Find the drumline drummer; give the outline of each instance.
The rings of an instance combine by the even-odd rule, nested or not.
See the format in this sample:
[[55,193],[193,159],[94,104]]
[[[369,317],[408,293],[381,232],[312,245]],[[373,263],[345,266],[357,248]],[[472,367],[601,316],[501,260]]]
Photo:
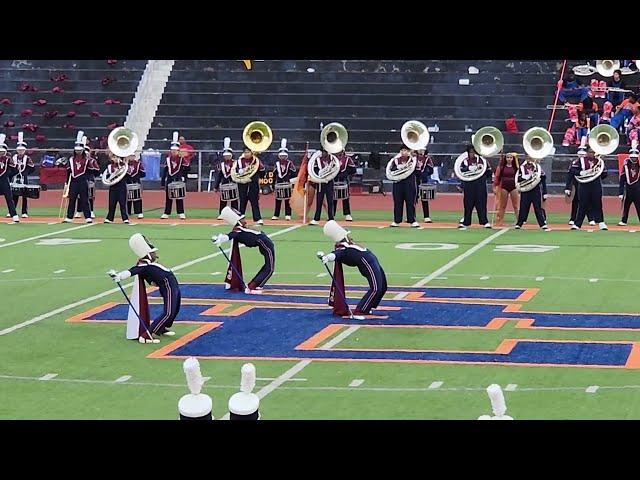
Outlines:
[[291,192],[291,179],[295,177],[297,171],[295,166],[288,157],[287,140],[283,138],[281,141],[281,146],[278,153],[278,158],[275,163],[274,168],[275,186],[276,184],[275,207],[274,214],[271,219],[274,220],[278,220],[280,215],[282,201],[284,201],[285,211],[285,220],[291,220],[291,213],[290,196],[282,200],[278,198],[278,184],[288,184],[289,196]]
[[[137,214],[137,218],[141,219],[144,218],[143,212],[141,179],[146,176],[144,165],[141,160],[136,158],[135,155],[131,155],[128,160],[128,170],[125,179],[127,186],[127,213],[131,215],[133,209],[133,213]],[[129,190],[132,188],[128,186],[131,185],[138,186],[133,188],[139,189],[139,199],[135,200],[129,200]]]
[[[222,212],[225,206],[229,206],[234,209],[238,210],[239,208],[238,186],[234,181],[231,175],[232,168],[234,163],[233,155],[233,151],[230,145],[230,138],[225,136],[222,157],[224,159],[220,162],[218,174],[214,186],[214,191],[220,191],[219,212],[218,220],[223,219]],[[229,193],[231,200],[223,200],[221,189],[221,185],[229,185],[230,187],[225,188]]]
[[6,136],[5,134],[0,134],[0,195],[4,196],[10,216],[14,223],[19,223],[20,219],[16,212],[15,205],[13,201],[11,188],[9,180],[15,173],[15,167],[12,158],[7,154],[8,150],[8,147],[5,142]]
[[432,158],[428,155],[428,151],[425,149],[419,149],[416,153],[416,175],[415,175],[417,187],[417,199],[421,201],[425,223],[432,223],[430,217],[429,200],[422,197],[420,186],[428,183],[431,178],[431,176],[434,172],[434,167]]
[[[178,139],[178,132],[174,132],[169,155],[166,159],[166,163],[163,169],[161,182],[161,186],[165,188],[165,207],[164,212],[161,216],[161,219],[167,219],[171,213],[173,204],[173,199],[169,197],[169,185],[174,182],[184,182],[182,164],[183,158],[179,155],[180,145]],[[184,199],[176,199],[176,209],[180,219],[187,219],[184,210]]]
[[340,169],[334,181],[334,197],[333,204],[334,214],[337,213],[338,196],[346,195],[342,200],[343,212],[346,221],[353,221],[351,214],[350,203],[349,180],[350,176],[356,173],[356,166],[352,157],[346,154],[346,150],[343,150],[336,155],[340,162]]
[[[13,183],[19,183],[24,185],[28,185],[28,175],[32,173],[35,169],[34,163],[30,157],[26,153],[27,142],[24,142],[23,132],[19,132],[16,150],[16,154],[13,155],[13,163],[16,169],[16,174],[13,179]],[[24,190],[22,193],[22,218],[28,218],[28,198]],[[16,195],[13,195],[14,204],[17,210],[19,197],[21,196]]]

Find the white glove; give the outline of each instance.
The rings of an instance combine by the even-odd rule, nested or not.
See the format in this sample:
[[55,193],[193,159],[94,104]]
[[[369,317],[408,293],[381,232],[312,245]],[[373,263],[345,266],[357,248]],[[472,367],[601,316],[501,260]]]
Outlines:
[[587,170],[581,170],[580,175],[583,176],[587,174]]
[[544,194],[543,196],[543,200],[546,200],[547,198],[547,194]]
[[113,279],[115,279],[117,275],[117,273],[113,268],[106,273]]
[[127,270],[118,273],[114,270],[109,270],[108,275],[117,283],[121,282],[124,280],[128,279],[131,275],[131,273]]
[[321,258],[325,256],[325,253],[321,251],[318,251],[316,254],[317,257],[321,259]]
[[322,259],[323,264],[328,264],[326,263],[331,262],[335,261],[336,257],[334,253],[330,253],[328,254],[323,256]]
[[566,196],[570,196],[571,194],[571,190],[565,190],[564,192]]
[[225,234],[221,234],[216,236],[212,237],[212,240],[216,246],[220,246],[224,243],[229,241],[229,236]]

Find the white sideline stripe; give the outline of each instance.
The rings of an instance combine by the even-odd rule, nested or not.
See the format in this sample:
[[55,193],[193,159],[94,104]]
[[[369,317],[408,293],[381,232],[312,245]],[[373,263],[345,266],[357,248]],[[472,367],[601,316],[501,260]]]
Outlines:
[[115,380],[114,382],[117,383],[123,383],[127,381],[133,377],[130,375],[123,375]]
[[517,384],[509,384],[505,387],[505,391],[515,391],[517,387]]
[[[259,377],[255,379],[259,381],[271,381],[276,380],[276,377]],[[308,381],[308,379],[304,378],[291,378],[287,380],[285,381]]]
[[358,325],[352,325],[320,347],[321,350],[328,350],[344,340],[345,339],[361,327]]
[[44,234],[15,241],[13,242],[0,244],[0,248],[2,248],[19,244],[35,240],[42,238],[56,235],[92,226],[96,224],[85,224],[70,228]]
[[350,382],[349,387],[358,387],[364,383],[364,379],[355,379]]
[[[10,333],[24,327],[41,321],[66,311],[117,292],[121,289],[117,287],[98,294],[56,309],[28,320],[4,329],[0,331],[0,336]],[[222,255],[220,251],[195,259],[172,268],[173,271],[183,269],[206,260]],[[268,236],[270,237],[280,235],[301,227],[301,225],[295,225],[285,229],[276,231]],[[123,288],[128,288],[132,286],[133,282],[123,285]],[[82,228],[86,226],[90,226],[93,224],[88,224],[76,228]]]
[[431,390],[437,389],[441,387],[442,386],[444,382],[440,381],[434,381],[429,385],[428,389]]
[[61,223],[59,222],[48,222],[47,225],[55,225]]
[[320,273],[316,275],[317,278],[321,278],[329,275],[327,274],[329,273],[324,272],[326,273]]
[[53,272],[54,274],[58,274],[66,272],[66,270],[64,269],[59,269],[61,270],[57,270]]
[[43,381],[47,381],[52,379],[58,376],[58,374],[54,373],[48,373],[37,379]]
[[213,276],[221,274],[221,272],[212,272],[211,275]]
[[496,238],[510,230],[507,228],[503,228],[480,242],[446,264],[421,280],[412,286],[413,288],[422,287],[434,279],[440,276],[447,271],[489,243]]
[[481,275],[480,280],[486,280],[490,279],[490,276],[488,276],[484,275],[486,276],[482,276]]
[[15,271],[15,269],[7,269],[5,270],[4,270],[0,273],[10,273]]
[[539,276],[534,279],[537,281],[543,281],[545,277],[541,276]]
[[590,278],[589,281],[590,283],[594,283],[598,282],[598,279],[596,278]]
[[588,393],[596,393],[596,392],[599,388],[599,386],[590,386],[586,388],[585,392]]
[[[288,380],[295,376],[299,372],[311,363],[311,360],[302,360],[289,369],[270,383],[259,390],[256,394],[261,400],[277,388],[279,387]],[[228,420],[230,416],[228,411],[220,420]]]

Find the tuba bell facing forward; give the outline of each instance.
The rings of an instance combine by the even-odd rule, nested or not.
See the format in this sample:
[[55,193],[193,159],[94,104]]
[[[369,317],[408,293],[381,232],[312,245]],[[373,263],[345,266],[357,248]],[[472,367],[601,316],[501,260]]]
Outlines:
[[[410,150],[416,151],[425,149],[429,143],[430,139],[430,135],[427,128],[423,123],[416,120],[409,120],[402,125],[401,132],[401,138],[405,146]],[[385,173],[388,180],[396,182],[406,179],[413,174],[417,165],[417,156],[410,156],[409,161],[393,170],[392,168],[396,161],[401,156],[397,153],[387,164]]]
[[541,127],[533,127],[526,131],[523,137],[523,147],[528,156],[533,159],[536,167],[529,177],[525,179],[522,178],[520,169],[517,170],[515,180],[516,187],[519,192],[527,192],[534,189],[540,182],[542,178],[542,169],[538,161],[553,153],[553,139],[551,133],[547,130]]
[[598,162],[591,168],[576,176],[576,180],[580,183],[589,183],[600,177],[605,168],[605,162],[601,156],[613,153],[617,148],[619,144],[619,135],[616,129],[607,124],[602,124],[590,129],[588,142],[590,147],[596,154]]
[[500,130],[494,127],[488,126],[479,129],[472,137],[472,141],[473,147],[480,161],[478,165],[472,170],[471,168],[465,171],[462,170],[463,165],[468,158],[468,152],[465,152],[458,156],[454,164],[454,171],[456,175],[461,181],[468,182],[474,181],[483,177],[487,171],[488,165],[487,161],[482,155],[491,156],[497,154],[502,150],[504,143],[504,138]]
[[134,154],[138,148],[139,142],[138,135],[131,129],[124,127],[119,127],[111,131],[108,138],[108,145],[110,152],[118,158],[118,168],[110,174],[108,168],[102,173],[101,180],[104,185],[110,187],[122,181],[128,172],[128,163],[126,158]]
[[[253,121],[245,126],[242,137],[245,146],[253,152],[258,153],[267,150],[273,140],[273,136],[271,128],[265,122],[259,121]],[[252,163],[245,169],[240,168],[241,157],[234,162],[231,171],[231,177],[235,183],[246,184],[251,182],[253,177],[258,171],[260,166],[260,162],[257,156],[253,155]]]
[[330,156],[331,162],[324,167],[321,159],[322,155],[322,151],[316,151],[309,160],[309,167],[308,172],[310,180],[317,184],[330,183],[338,174],[341,167],[339,159],[334,154],[344,150],[348,141],[348,133],[345,127],[341,123],[333,122],[323,128],[320,135],[320,142],[323,148]]

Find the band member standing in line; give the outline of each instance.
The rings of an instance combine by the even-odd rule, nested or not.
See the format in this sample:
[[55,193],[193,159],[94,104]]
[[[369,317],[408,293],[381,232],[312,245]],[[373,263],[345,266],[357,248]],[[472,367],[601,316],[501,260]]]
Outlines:
[[0,134],[0,195],[4,196],[10,216],[14,223],[19,223],[20,220],[17,214],[13,200],[10,182],[10,178],[14,175],[16,170],[11,157],[7,154],[8,150],[8,147],[5,142],[6,136],[5,134]]
[[[416,221],[415,210],[417,191],[416,171],[414,167],[414,171],[407,177],[393,183],[394,219],[390,226],[393,227],[398,227],[403,218],[403,209],[406,208],[407,221],[412,227],[417,228],[420,224]],[[407,163],[411,161],[412,158],[410,154],[411,150],[406,145],[402,145],[398,154],[391,160],[392,164],[390,170],[394,172],[405,167]]]
[[482,168],[483,159],[486,163],[486,173],[481,177],[471,181],[462,181],[463,190],[464,216],[458,228],[463,230],[471,225],[471,218],[473,210],[475,207],[479,222],[485,228],[492,228],[487,217],[487,179],[491,180],[492,174],[491,166],[487,160],[477,155],[473,146],[469,145],[466,149],[468,156],[462,163],[460,170],[463,172],[469,171],[474,172]]
[[425,223],[432,223],[430,217],[429,200],[421,200],[419,189],[420,184],[427,184],[434,172],[434,167],[433,162],[426,149],[421,149],[417,151],[416,157],[417,161],[416,166],[416,176],[415,174],[417,189],[417,201],[421,201],[422,205],[424,220]]
[[[103,223],[110,223],[114,222],[116,206],[119,204],[122,219],[124,223],[129,224],[129,219],[127,211],[127,193],[125,177],[116,183],[109,186],[108,207],[108,213]],[[110,157],[111,163],[106,166],[106,174],[107,176],[115,174],[118,169],[122,167],[123,159],[110,152]]]
[[[607,226],[604,220],[602,200],[602,179],[606,178],[607,172],[606,167],[599,176],[590,182],[582,183],[578,182],[578,188],[576,194],[579,198],[579,203],[575,223],[571,227],[572,230],[579,230],[581,227],[587,212],[591,212],[595,222],[598,222],[600,230],[608,230]],[[582,146],[578,153],[578,160],[573,162],[568,173],[565,188],[565,193],[568,197],[571,193],[570,187],[576,176],[580,175],[583,176],[598,164],[598,158],[595,157],[593,150],[585,151]]]
[[[88,139],[86,136],[82,138],[85,145],[85,153],[88,157],[87,176],[87,182],[89,183],[94,182],[94,196],[95,194],[95,179],[100,176],[100,166],[96,158],[91,155],[91,151],[90,147],[88,143]],[[89,207],[91,214],[91,219],[95,218],[94,207],[94,198],[88,196]],[[76,208],[75,218],[80,218],[82,215],[82,211],[79,200],[78,201]]]
[[[23,138],[23,132],[19,132],[16,152],[13,157],[13,164],[16,169],[16,174],[13,179],[14,183],[28,184],[28,176],[35,170],[35,166],[31,158],[26,153],[27,144]],[[28,218],[28,199],[26,195],[22,195],[22,218]],[[14,204],[17,210],[19,197],[14,195],[13,198]]]
[[[349,192],[349,177],[356,173],[356,166],[352,157],[346,154],[345,150],[336,155],[340,161],[340,170],[335,179],[333,180],[336,182],[345,182],[348,188],[347,192]],[[350,202],[350,198],[348,197],[342,200],[343,212],[346,221],[354,221],[351,215]],[[337,212],[337,208],[338,200],[333,200],[334,216]],[[334,185],[334,195],[335,193],[335,183]]]
[[[291,179],[295,177],[297,170],[293,163],[288,159],[288,150],[286,146],[286,139],[282,139],[278,155],[274,168],[274,178],[275,184],[282,183],[290,183]],[[275,202],[275,209],[271,220],[278,220],[280,215],[282,200],[276,199]],[[291,220],[291,207],[289,198],[284,200],[285,212],[285,220]]]
[[266,172],[265,166],[254,153],[249,148],[245,147],[243,151],[243,155],[237,160],[238,164],[238,172],[241,173],[252,164],[254,157],[258,159],[259,165],[257,173],[253,175],[250,182],[243,184],[239,183],[238,186],[240,202],[239,203],[239,210],[242,215],[245,214],[247,203],[251,202],[253,221],[260,225],[263,225],[259,204],[260,187],[259,186],[259,179],[265,176]]
[[[220,163],[218,172],[214,187],[214,191],[219,191],[221,185],[227,185],[235,183],[231,177],[231,173],[234,161],[233,156],[233,151],[230,146],[230,138],[226,137],[224,140],[224,146],[222,155],[223,159]],[[228,201],[223,200],[221,195],[219,203],[219,215],[216,219],[222,219],[222,211],[225,206],[231,206],[231,208],[238,210],[239,206],[239,199]]]
[[89,158],[86,152],[85,147],[86,138],[83,132],[79,131],[77,135],[73,156],[69,158],[67,163],[69,187],[69,202],[66,217],[63,221],[66,223],[72,223],[77,200],[84,215],[86,223],[92,223],[91,212],[89,207],[88,194],[88,170]]
[[[174,200],[169,198],[169,184],[173,182],[184,182],[182,159],[179,153],[180,145],[177,138],[178,132],[174,132],[169,155],[166,160],[162,175],[161,186],[165,188],[165,207],[164,212],[161,216],[161,219],[167,219],[171,214]],[[180,219],[187,219],[184,210],[184,199],[176,199],[176,210]]]
[[[316,208],[313,220],[310,221],[310,225],[318,225],[320,219],[324,201],[326,200],[327,212],[328,220],[334,220],[334,204],[333,200],[334,192],[334,179],[333,179],[325,183],[320,183],[310,182],[314,187],[316,191]],[[310,168],[312,168],[316,155],[320,155],[320,170],[330,165],[332,161],[331,154],[328,153],[324,146],[321,146],[319,150],[313,154],[309,161]]]
[[[578,187],[579,183],[574,176],[571,176],[572,180],[572,186],[575,191],[571,204],[571,210],[570,219],[568,223],[570,226],[574,226],[577,215],[579,203],[579,189]],[[569,175],[572,168],[578,168],[580,163],[580,158],[586,155],[586,149],[583,145],[577,152],[578,157],[569,165],[568,174]],[[593,212],[591,210],[587,210],[586,215],[590,225],[595,225],[594,216]]]
[[634,140],[629,154],[629,158],[625,160],[622,172],[620,176],[619,189],[619,198],[623,201],[622,217],[618,225],[623,226],[627,225],[631,204],[635,205],[636,212],[640,221],[640,181],[640,167],[638,159],[639,154],[636,140]]
[[503,154],[495,173],[493,184],[493,189],[494,195],[499,199],[497,203],[496,226],[504,226],[504,217],[508,201],[510,200],[515,214],[516,220],[519,218],[519,206],[518,190],[516,189],[515,180],[516,172],[520,167],[518,159],[518,154],[514,152],[510,152],[505,155]]
[[[141,160],[135,158],[135,155],[131,155],[128,159],[128,172],[125,180],[127,184],[136,184],[141,185],[141,179],[146,176],[144,165]],[[143,212],[142,191],[141,192],[141,196],[139,200],[135,201],[127,201],[127,213],[131,215],[133,209],[133,213],[137,214],[137,218],[141,219],[144,218]]]
[[[544,231],[551,231],[547,225],[545,212],[542,207],[542,201],[547,199],[547,193],[546,176],[543,170],[540,169],[541,180],[533,189],[521,193],[519,214],[515,228],[520,230],[527,218],[532,204],[534,208],[534,212],[539,225]],[[526,157],[525,161],[519,168],[519,174],[520,182],[529,180],[537,169],[537,164],[528,157]]]

